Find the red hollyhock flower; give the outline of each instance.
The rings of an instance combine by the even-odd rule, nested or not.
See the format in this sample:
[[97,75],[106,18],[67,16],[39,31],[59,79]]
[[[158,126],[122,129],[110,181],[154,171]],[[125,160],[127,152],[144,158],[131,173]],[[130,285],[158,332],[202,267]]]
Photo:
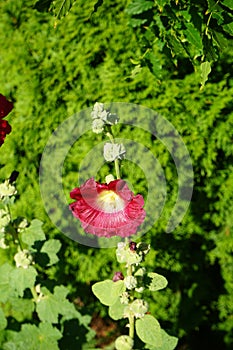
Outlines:
[[11,127],[7,121],[1,119],[8,115],[13,108],[13,103],[7,100],[6,97],[1,94],[0,95],[0,147],[4,142],[4,140],[7,134],[9,134],[11,131]]
[[11,131],[11,127],[9,123],[5,120],[0,120],[0,147],[4,142],[4,140],[6,136],[7,133],[8,135]]
[[13,103],[7,100],[6,97],[1,94],[0,95],[0,119],[4,118],[6,116],[10,113],[13,108]]
[[116,180],[112,181],[108,184],[102,184],[95,181],[93,177],[84,183],[80,188],[76,188],[71,191],[70,197],[76,201],[69,205],[73,215],[79,219],[85,232],[93,234],[102,237],[108,237],[117,236],[126,237],[135,234],[139,225],[144,221],[146,214],[144,208],[143,210],[144,201],[143,197],[139,194],[135,196],[128,187],[125,181],[121,180]]

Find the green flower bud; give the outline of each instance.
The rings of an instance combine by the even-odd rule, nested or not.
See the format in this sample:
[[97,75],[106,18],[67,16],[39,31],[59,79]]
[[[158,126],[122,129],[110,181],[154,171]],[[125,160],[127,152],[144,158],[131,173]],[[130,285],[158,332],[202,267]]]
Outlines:
[[10,220],[10,215],[8,211],[4,209],[0,209],[0,232],[5,232],[5,227],[9,224],[11,219]]
[[126,306],[129,302],[129,293],[127,292],[123,292],[120,296],[120,300],[121,304],[126,304]]
[[145,301],[141,299],[135,299],[130,305],[130,310],[136,318],[142,318],[147,313],[148,309],[148,303]]
[[122,335],[117,338],[115,342],[115,346],[116,350],[132,350],[133,348],[134,342],[132,338],[126,335]]
[[135,288],[136,288],[137,284],[137,279],[133,276],[126,276],[124,280],[124,283],[127,289],[131,290]]
[[102,112],[104,109],[104,105],[105,104],[101,103],[96,102],[93,108],[93,112],[92,110],[91,115],[93,119],[100,118],[100,116]]
[[1,184],[0,185],[0,199],[4,198],[5,197],[9,197],[17,193],[15,186],[14,186],[11,184],[10,184],[9,180],[5,180],[5,182]]
[[143,260],[143,256],[138,254],[136,251],[132,251],[130,248],[128,243],[127,243],[122,242],[118,243],[118,246],[116,250],[116,256],[119,263],[125,263],[128,265],[133,265],[133,264],[137,265]]
[[123,159],[126,152],[125,148],[123,144],[114,144],[107,142],[104,146],[104,157],[106,161],[113,161],[117,159]]
[[99,119],[94,119],[92,123],[92,130],[93,132],[98,134],[103,132],[104,128],[104,124],[103,120]]
[[10,247],[6,245],[5,242],[5,237],[4,233],[1,233],[0,231],[0,248],[5,249],[6,249]]
[[15,262],[17,267],[21,267],[25,269],[27,269],[31,264],[33,261],[33,260],[32,256],[28,250],[22,250],[24,251],[19,251],[14,257]]
[[114,181],[114,176],[111,174],[110,174],[106,176],[105,179],[106,184],[108,184],[112,181]]

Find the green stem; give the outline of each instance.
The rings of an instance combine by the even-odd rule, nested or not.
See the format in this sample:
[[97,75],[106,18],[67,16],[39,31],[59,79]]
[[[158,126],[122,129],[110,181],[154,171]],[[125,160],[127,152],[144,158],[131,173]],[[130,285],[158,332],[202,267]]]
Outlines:
[[32,294],[34,302],[37,302],[38,296],[36,292],[34,287],[31,287],[30,290]]
[[[133,314],[129,316],[129,336],[133,339],[134,339],[134,335],[135,321],[134,315]],[[133,271],[132,266],[131,264],[128,264],[127,269],[127,276],[131,276],[133,275]]]
[[129,335],[133,340],[134,338],[134,325],[135,321],[134,323],[135,320],[134,315],[131,315],[129,318]]
[[127,276],[132,276],[132,266],[130,263],[127,268]]
[[118,179],[122,178],[120,177],[120,173],[119,160],[118,159],[114,159],[116,160],[114,161],[116,174],[117,179]]
[[10,208],[9,204],[6,204],[7,208],[10,218],[10,223],[11,223],[9,232],[11,233],[14,243],[19,245],[20,250],[23,251],[23,247],[18,234],[16,230],[13,225],[13,222]]
[[[119,159],[115,159],[114,162],[116,175],[117,179],[120,179],[121,178],[120,173]],[[112,144],[115,144],[114,138],[112,133],[109,130],[106,134],[109,138]],[[111,128],[110,129],[111,131]]]

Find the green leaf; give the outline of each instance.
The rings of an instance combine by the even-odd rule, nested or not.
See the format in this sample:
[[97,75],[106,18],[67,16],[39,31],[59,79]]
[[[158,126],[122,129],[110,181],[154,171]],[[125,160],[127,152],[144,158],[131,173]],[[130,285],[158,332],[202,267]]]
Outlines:
[[158,321],[151,315],[145,315],[143,318],[137,319],[135,324],[136,330],[138,336],[144,343],[152,345],[159,347],[162,345],[162,335],[160,326]]
[[61,242],[59,240],[53,239],[49,239],[51,240],[46,241],[43,246],[41,250],[42,253],[46,253],[48,255],[50,262],[46,265],[50,266],[56,263],[59,259],[56,253],[60,250],[61,246]]
[[46,239],[44,232],[42,228],[43,222],[37,219],[33,219],[29,227],[25,228],[21,235],[21,238],[24,243],[28,244],[28,246],[33,246],[33,244],[37,241],[42,241]]
[[149,68],[152,73],[159,79],[161,78],[162,68],[162,66],[159,58],[157,58],[153,52],[149,51],[148,51],[144,57],[143,61],[146,62],[146,66],[147,64]]
[[178,342],[178,338],[173,336],[168,335],[163,329],[161,330],[162,334],[162,344],[163,342],[161,349],[157,349],[160,350],[172,350],[176,348]]
[[195,48],[195,56],[200,55],[201,55],[203,47],[202,42],[202,40],[200,32],[196,29],[192,23],[187,23],[185,24],[187,29],[182,32],[185,33],[186,38],[189,44],[192,45],[193,48]]
[[92,287],[92,290],[95,295],[100,301],[103,304],[109,306],[113,305],[117,300],[117,299],[120,295],[125,289],[124,283],[122,280],[115,282],[111,280],[107,280],[99,282],[95,283]]
[[126,12],[130,15],[135,15],[140,14],[148,10],[153,8],[154,6],[154,2],[149,0],[134,0],[134,1],[130,3],[126,10]]
[[36,306],[36,310],[41,321],[43,322],[58,323],[58,315],[66,315],[74,312],[74,306],[66,297],[69,291],[66,287],[62,286],[56,286],[54,289],[54,293],[51,293],[47,288],[43,287],[41,289],[43,296],[38,299]]
[[53,11],[58,20],[59,19],[60,19],[68,14],[70,10],[74,4],[76,0],[56,0],[54,1],[53,2]]
[[7,320],[2,309],[0,307],[0,331],[6,328],[7,324]]
[[16,349],[19,350],[43,350],[47,349],[52,350],[59,350],[57,340],[61,339],[62,335],[58,330],[48,323],[40,323],[38,327],[34,325],[28,324],[23,324],[20,332],[11,332],[9,342],[5,343],[3,349],[6,350]]
[[233,22],[229,22],[231,23],[225,24],[223,25],[223,29],[228,33],[233,36]]
[[211,67],[210,62],[206,61],[206,62],[201,63],[200,68],[201,82],[200,80],[201,84],[201,89],[203,88],[207,80],[208,80],[208,76],[211,71]]
[[167,286],[168,282],[166,278],[165,277],[161,275],[156,273],[151,272],[147,275],[149,279],[150,277],[150,283],[149,281],[148,288],[152,291],[157,291],[163,289]]
[[118,320],[123,318],[124,314],[124,310],[126,305],[121,303],[119,298],[117,298],[117,300],[114,304],[109,307],[109,316],[114,320]]
[[13,288],[18,294],[21,297],[23,297],[24,291],[26,288],[30,288],[34,287],[37,274],[37,272],[34,267],[30,266],[26,269],[22,268],[23,267],[15,268],[11,273],[10,278],[10,282]]
[[14,295],[10,282],[10,275],[13,269],[12,265],[11,267],[7,262],[0,267],[0,302],[1,302],[5,303],[9,298],[13,293]]
[[220,2],[222,3],[222,4],[227,7],[231,9],[232,11],[233,9],[233,4],[232,0],[224,0]]
[[161,329],[162,341],[162,345],[160,346],[152,346],[148,344],[147,343],[145,347],[146,349],[155,350],[174,350],[176,347],[178,342],[178,338],[177,338],[173,336],[168,335],[163,329]]
[[33,299],[26,299],[15,297],[13,297],[9,299],[10,305],[10,312],[11,316],[15,318],[18,322],[23,322],[26,318],[27,320],[32,318],[32,314],[34,310],[35,306]]

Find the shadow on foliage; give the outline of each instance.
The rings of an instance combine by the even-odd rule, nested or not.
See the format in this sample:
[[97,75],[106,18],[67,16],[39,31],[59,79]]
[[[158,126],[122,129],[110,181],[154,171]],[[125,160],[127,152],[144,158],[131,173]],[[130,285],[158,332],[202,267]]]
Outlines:
[[[166,234],[162,233],[155,236],[152,240],[151,245],[155,247],[161,247],[158,256],[164,252],[168,253],[169,257],[179,263],[181,267],[181,271],[174,271],[172,263],[168,268],[157,269],[158,272],[166,276],[169,282],[169,288],[172,289],[173,293],[179,295],[179,312],[176,327],[181,330],[186,334],[179,342],[177,349],[202,350],[209,348],[213,350],[226,349],[224,344],[223,333],[219,331],[213,331],[212,326],[219,322],[218,313],[215,307],[219,297],[224,291],[224,282],[221,276],[219,264],[210,265],[206,252],[213,248],[213,242],[197,234],[193,234],[189,239],[183,238],[178,240],[173,234]],[[169,330],[169,321],[161,325],[165,329]]]

